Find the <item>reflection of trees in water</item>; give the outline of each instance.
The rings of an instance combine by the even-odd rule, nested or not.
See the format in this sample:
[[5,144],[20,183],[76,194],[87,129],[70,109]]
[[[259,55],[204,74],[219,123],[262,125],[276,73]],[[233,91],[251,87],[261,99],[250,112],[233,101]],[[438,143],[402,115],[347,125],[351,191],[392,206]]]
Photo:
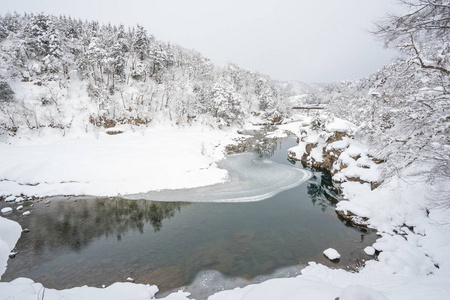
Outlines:
[[307,192],[311,199],[313,205],[317,205],[321,207],[322,211],[324,211],[329,207],[335,207],[335,205],[338,201],[337,195],[334,191],[335,187],[333,185],[331,178],[331,174],[327,173],[319,172],[314,172],[314,174],[307,186]]
[[35,252],[40,252],[46,247],[50,248],[61,247],[69,247],[76,250],[80,250],[94,240],[100,237],[114,235],[120,240],[123,234],[129,231],[138,231],[144,233],[144,223],[150,223],[156,232],[162,229],[162,221],[175,215],[176,211],[180,211],[181,207],[187,204],[177,202],[173,203],[159,202],[153,202],[145,200],[103,199],[80,199],[75,202],[62,201],[60,202],[54,202],[46,209],[33,214],[36,224],[31,227],[36,228],[30,235],[30,240],[27,241],[27,248],[31,246]]

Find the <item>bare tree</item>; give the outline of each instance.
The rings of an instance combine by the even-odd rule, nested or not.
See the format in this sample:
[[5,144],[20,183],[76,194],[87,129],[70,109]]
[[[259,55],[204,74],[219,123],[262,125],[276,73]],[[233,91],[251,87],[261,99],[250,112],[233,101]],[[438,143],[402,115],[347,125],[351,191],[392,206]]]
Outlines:
[[[390,15],[384,20],[376,24],[376,28],[373,33],[383,40],[386,46],[394,46],[409,54],[411,59],[421,66],[422,68],[436,70],[450,76],[450,48],[449,44],[450,36],[450,0],[400,0],[400,2],[409,7],[411,12],[402,16]],[[429,43],[432,39],[436,43]]]

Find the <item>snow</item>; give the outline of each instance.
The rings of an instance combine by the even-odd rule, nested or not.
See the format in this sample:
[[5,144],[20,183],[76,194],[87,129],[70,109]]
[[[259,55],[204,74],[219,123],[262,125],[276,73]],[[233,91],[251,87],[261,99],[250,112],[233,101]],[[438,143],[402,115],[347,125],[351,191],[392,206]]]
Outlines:
[[[41,196],[65,194],[81,195],[86,194],[108,196],[155,193],[165,190],[158,195],[199,191],[203,186],[222,185],[233,193],[224,198],[205,193],[204,201],[219,200],[235,201],[260,200],[271,192],[254,188],[258,182],[271,183],[270,189],[275,192],[302,181],[307,175],[294,169],[288,171],[269,161],[246,160],[248,165],[240,169],[223,161],[223,146],[228,143],[230,132],[194,127],[167,126],[156,122],[180,114],[182,119],[198,113],[194,100],[210,93],[215,83],[225,84],[221,92],[205,100],[207,112],[199,122],[213,127],[244,118],[243,105],[250,111],[259,103],[255,94],[234,93],[233,83],[226,78],[241,77],[246,83],[240,91],[251,91],[258,80],[264,83],[262,90],[271,89],[268,78],[245,70],[233,72],[211,66],[206,59],[175,47],[187,61],[176,60],[194,73],[168,70],[161,83],[132,81],[129,85],[116,83],[121,92],[107,97],[111,104],[104,107],[89,95],[97,90],[107,93],[108,86],[103,84],[87,88],[89,80],[77,80],[74,56],[64,53],[62,63],[68,62],[69,74],[43,72],[47,63],[54,64],[33,54],[29,60],[17,55],[28,41],[36,42],[40,35],[29,35],[31,31],[12,33],[2,40],[0,75],[15,93],[15,101],[2,103],[1,124],[7,127],[20,127],[15,139],[0,135],[0,196],[6,196],[6,202],[21,202],[20,194]],[[344,200],[337,203],[337,210],[356,214],[368,227],[376,229],[380,237],[374,245],[365,249],[367,255],[379,251],[378,259],[368,261],[358,273],[329,268],[312,262],[296,278],[276,279],[214,294],[210,299],[344,299],[427,299],[438,300],[450,298],[450,220],[448,172],[448,93],[444,93],[449,79],[445,74],[424,69],[410,63],[418,54],[409,52],[401,38],[392,42],[403,49],[405,58],[384,68],[369,78],[333,84],[323,90],[325,99],[331,112],[359,124],[361,139],[372,139],[372,148],[349,139],[334,142],[329,149],[343,151],[338,161],[347,167],[334,175],[333,180],[341,182]],[[45,288],[29,279],[19,278],[9,283],[0,282],[0,299],[151,299],[158,291],[156,286],[127,283],[117,283],[103,289],[83,287],[59,291]],[[312,118],[305,118],[303,122],[282,125],[303,139],[299,145],[289,150],[299,158],[304,154],[308,143],[319,144],[309,156],[317,161],[322,161],[322,148],[331,132],[356,133],[359,127],[345,120],[334,118],[321,133],[310,131],[306,137],[300,132],[308,128]],[[425,65],[448,68],[448,34],[418,31],[413,34]],[[20,236],[21,229],[18,224],[0,217],[0,275],[4,273],[8,256]],[[137,116],[138,111],[146,122],[151,119],[150,127],[120,126],[109,130],[123,133],[111,136],[89,122],[89,117],[124,118]],[[369,156],[369,150],[382,152],[394,173],[376,189],[372,191],[371,183],[387,178]],[[95,56],[87,55],[83,62],[93,66],[92,74],[84,74],[93,78],[103,72]],[[438,10],[419,9],[417,20],[423,20],[423,14],[435,21],[446,15]],[[175,300],[188,299],[189,293],[180,291],[164,298]],[[96,37],[86,48],[96,52],[104,50]],[[260,178],[253,175],[257,162],[266,169]],[[439,165],[427,165],[424,153],[433,155]],[[434,181],[425,175],[441,172],[448,176]],[[404,27],[386,23],[389,28],[409,33]],[[408,139],[402,152],[394,141]],[[230,107],[238,103],[238,116],[232,116]],[[20,78],[18,73],[32,75],[33,82]],[[251,194],[242,195],[237,193],[244,185]],[[67,49],[76,49],[82,44],[66,43]],[[209,117],[218,107],[221,113],[219,118]],[[96,134],[76,131],[83,126]],[[61,131],[44,127],[64,125]],[[281,83],[284,88],[292,88],[292,83]],[[1,213],[9,213],[13,209],[7,206]],[[54,28],[43,34],[48,39]],[[359,178],[366,183],[345,180]],[[125,62],[126,70],[130,69],[130,59]],[[43,104],[51,98],[55,104]],[[285,135],[280,130],[273,137]],[[109,52],[108,57],[121,57]],[[139,104],[136,95],[143,95]],[[201,81],[190,79],[201,76]],[[200,90],[192,94],[194,87]]]
[[16,198],[15,196],[9,196],[5,198],[5,202],[14,202]]
[[365,246],[364,252],[368,255],[374,255],[375,253],[375,248],[371,247],[372,246],[367,246],[366,248]]
[[314,281],[297,277],[298,278],[291,278],[275,279],[267,281],[261,284],[247,286],[243,288],[239,288],[232,291],[227,291],[221,292],[209,297],[209,300],[248,299],[283,299],[288,300],[299,299],[299,295],[301,295],[301,299],[307,300],[322,299],[334,299],[334,296],[338,293],[339,289],[332,286],[325,286],[319,282]]
[[357,131],[357,126],[350,122],[339,118],[334,118],[333,122],[330,123],[326,125],[326,130],[329,132],[345,132],[349,134],[352,134]]
[[151,299],[157,293],[158,289],[155,285],[147,285],[128,283],[115,283],[112,285],[105,288],[96,288],[84,286],[65,290],[57,290],[45,288],[39,283],[34,283],[31,279],[19,278],[9,283],[0,282],[0,288],[1,292],[0,295],[1,299],[11,299],[32,300],[37,299],[37,297],[49,300],[66,299],[79,299],[90,300],[101,299],[122,300],[131,299],[135,300],[144,299]]
[[372,160],[368,158],[366,153],[363,152],[356,155],[362,156],[356,160],[351,155],[353,149],[346,149],[339,157],[341,162],[347,166],[347,167],[340,172],[340,174],[348,178],[352,177],[356,177],[367,182],[376,182],[380,179],[380,175],[379,168]]
[[344,140],[342,140],[334,142],[331,144],[329,146],[330,149],[339,150],[344,149],[348,147],[348,142],[345,138]]
[[[301,271],[301,275],[291,278],[271,279],[260,283],[218,292],[208,298],[212,300],[259,299],[345,299],[349,300],[364,299],[389,300],[423,299],[444,300],[450,297],[450,256],[449,209],[433,206],[427,201],[427,196],[431,188],[416,170],[403,170],[398,177],[393,177],[375,190],[371,190],[370,185],[357,182],[346,182],[342,184],[345,200],[337,203],[337,209],[354,213],[361,217],[368,217],[367,225],[377,230],[380,237],[372,247],[366,247],[365,252],[369,255],[375,255],[375,250],[380,252],[376,260],[365,261],[365,266],[357,274],[340,269],[334,269],[312,262]],[[200,140],[201,131],[193,130],[182,130],[182,134],[191,134],[188,139],[174,133],[169,127],[162,132],[179,143],[164,140],[162,134],[151,134],[154,145],[165,146],[169,144],[177,150],[167,149],[159,153],[158,160],[167,161],[177,174],[177,169],[170,161],[172,153],[188,153],[187,159],[194,159],[201,163],[206,156],[215,169],[227,168],[225,179],[232,183],[233,172],[237,172],[239,176],[251,173],[257,163],[264,168],[268,168],[266,173],[272,173],[283,178],[287,173],[269,160],[258,160],[240,155],[231,156],[229,163],[235,159],[239,166],[244,162],[249,165],[233,170],[232,163],[227,166],[227,159],[219,163],[221,145],[217,135],[207,131]],[[157,286],[129,283],[118,283],[102,289],[83,287],[59,291],[45,288],[45,299],[97,299],[101,298],[114,299],[149,299],[157,293]],[[379,176],[377,167],[367,156],[368,150],[363,144],[352,141],[339,158],[350,165],[339,174],[344,176],[356,175],[374,179]],[[36,299],[43,295],[44,286],[29,279],[19,278],[9,283],[0,283],[0,299]],[[9,254],[20,235],[20,225],[0,217],[0,257],[4,263],[3,272]],[[57,141],[40,137],[37,149],[49,145],[56,145],[59,149],[69,141],[96,144],[96,139],[89,140],[85,135],[79,138],[69,137],[67,141]],[[99,135],[99,140],[116,145],[116,157],[124,148],[117,142],[112,142],[116,136]],[[192,299],[188,292],[180,291],[161,299],[178,300]],[[135,133],[134,137],[145,143],[151,143],[146,136],[152,130],[148,130],[144,135]],[[11,144],[22,148],[30,145],[31,141],[16,141]],[[337,250],[327,248],[326,253],[332,259],[338,256]],[[295,168],[292,168],[295,181],[302,177]],[[297,123],[288,125],[298,132],[301,125]],[[128,142],[134,139],[123,134],[127,138],[119,139],[123,142]],[[158,173],[149,169],[148,174],[156,177]],[[16,194],[10,191],[5,191],[5,195]],[[94,150],[106,151],[98,146]],[[243,184],[247,180],[238,180],[239,184]],[[230,134],[224,134],[220,136],[228,138]],[[50,155],[58,157],[58,153],[54,152]],[[180,181],[178,187],[182,187],[184,182]],[[58,189],[59,185],[55,183],[53,188]],[[3,149],[11,146],[2,144]],[[419,174],[414,179],[411,174]],[[272,167],[278,171],[272,172]]]
[[267,135],[266,134],[266,138],[284,138],[288,136],[287,132],[286,131],[281,129],[278,129],[273,132]]
[[10,207],[5,207],[1,209],[1,213],[3,214],[6,214],[11,213],[13,209]]
[[252,153],[244,153],[229,156],[217,165],[222,169],[227,170],[228,174],[227,181],[219,184],[196,188],[160,191],[133,195],[128,195],[124,198],[133,199],[147,199],[157,201],[177,201],[200,202],[246,202],[263,200],[281,192],[299,185],[309,179],[312,174],[308,171],[276,163],[269,159],[263,159]]
[[300,159],[306,152],[306,147],[307,143],[305,142],[299,142],[299,144],[298,145],[293,147],[289,149],[288,150],[289,153],[293,153],[296,158]]
[[[7,262],[9,255],[11,251],[14,247],[21,234],[22,229],[20,225],[13,221],[7,219],[0,216],[0,279],[3,274],[6,270]],[[0,287],[0,297],[2,292]]]
[[379,292],[369,288],[360,286],[351,286],[347,288],[339,295],[339,300],[352,300],[356,299],[361,300],[389,300],[383,294]]
[[337,250],[336,250],[332,248],[329,248],[325,250],[324,249],[323,253],[328,259],[333,260],[338,260],[340,257],[340,255]]
[[91,133],[75,132],[63,138],[54,130],[41,130],[39,138],[33,137],[12,138],[6,143],[0,143],[0,178],[4,179],[0,184],[0,194],[48,196],[57,195],[92,195],[111,196],[147,192],[153,190],[191,188],[224,182],[227,178],[227,172],[217,167],[216,162],[223,158],[223,148],[231,134],[223,131],[216,131],[195,127],[180,129],[176,127],[162,126],[156,128],[146,129],[141,132],[127,132],[117,135],[108,135],[103,132],[97,138]]
[[148,199],[164,201],[186,201],[186,193],[193,195],[189,201],[218,201],[222,202],[241,201],[255,201],[264,199],[282,191],[300,184],[309,178],[310,172],[275,163],[267,159],[258,159],[253,154],[235,155],[224,160],[223,148],[238,133],[206,129],[198,127],[180,128],[163,125],[140,132],[127,132],[117,135],[100,134],[97,139],[93,134],[73,133],[63,138],[48,130],[42,130],[38,138],[32,136],[20,139],[13,138],[0,145],[0,163],[3,167],[0,171],[0,178],[5,178],[0,184],[0,193],[16,195],[20,194],[42,196],[65,195],[75,195],[122,196],[131,199]]

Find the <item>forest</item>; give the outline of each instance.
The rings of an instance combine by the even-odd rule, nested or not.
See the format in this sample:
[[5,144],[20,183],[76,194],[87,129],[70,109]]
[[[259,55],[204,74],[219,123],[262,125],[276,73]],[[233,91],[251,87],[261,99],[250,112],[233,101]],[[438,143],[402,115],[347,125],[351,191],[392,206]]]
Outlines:
[[42,13],[21,15],[14,13],[0,17],[0,127],[11,133],[22,127],[33,129],[51,127],[60,129],[63,135],[69,128],[82,127],[86,132],[99,127],[109,128],[119,124],[142,125],[170,120],[171,124],[184,125],[196,122],[218,128],[242,123],[253,115],[263,123],[280,123],[288,113],[285,95],[279,91],[269,77],[252,71],[245,70],[231,63],[223,67],[216,66],[207,58],[195,51],[159,41],[139,25],[129,28],[122,26],[103,25],[93,21],[82,21],[63,16],[57,17]]

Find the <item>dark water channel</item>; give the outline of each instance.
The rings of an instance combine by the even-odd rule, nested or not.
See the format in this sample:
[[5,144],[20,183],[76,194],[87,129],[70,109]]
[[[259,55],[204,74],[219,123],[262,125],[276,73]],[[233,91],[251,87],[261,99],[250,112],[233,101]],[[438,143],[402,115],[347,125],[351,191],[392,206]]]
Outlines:
[[[191,284],[198,272],[206,270],[216,270],[229,277],[239,277],[250,280],[257,276],[266,275],[288,266],[305,265],[310,261],[343,268],[357,264],[363,259],[371,259],[363,251],[364,247],[375,242],[376,234],[345,226],[337,217],[333,209],[333,200],[321,173],[316,173],[309,181],[297,187],[280,193],[264,201],[245,203],[180,203],[154,202],[146,200],[126,200],[117,198],[52,198],[50,203],[45,204],[45,200],[24,202],[25,210],[31,210],[29,217],[15,211],[6,217],[17,221],[30,232],[23,233],[16,246],[18,253],[15,258],[9,259],[6,273],[2,277],[2,281],[9,281],[19,277],[26,277],[42,283],[48,288],[60,289],[83,285],[96,286],[108,285],[117,281],[125,281],[130,275],[138,283],[156,284],[163,291]],[[295,145],[295,139],[289,138],[282,142],[271,140],[264,143],[259,140],[254,142],[257,152],[278,162],[302,168],[287,161],[287,149]],[[332,246],[341,253],[341,259],[336,264],[324,258],[322,251]],[[0,207],[17,205],[1,201]]]

